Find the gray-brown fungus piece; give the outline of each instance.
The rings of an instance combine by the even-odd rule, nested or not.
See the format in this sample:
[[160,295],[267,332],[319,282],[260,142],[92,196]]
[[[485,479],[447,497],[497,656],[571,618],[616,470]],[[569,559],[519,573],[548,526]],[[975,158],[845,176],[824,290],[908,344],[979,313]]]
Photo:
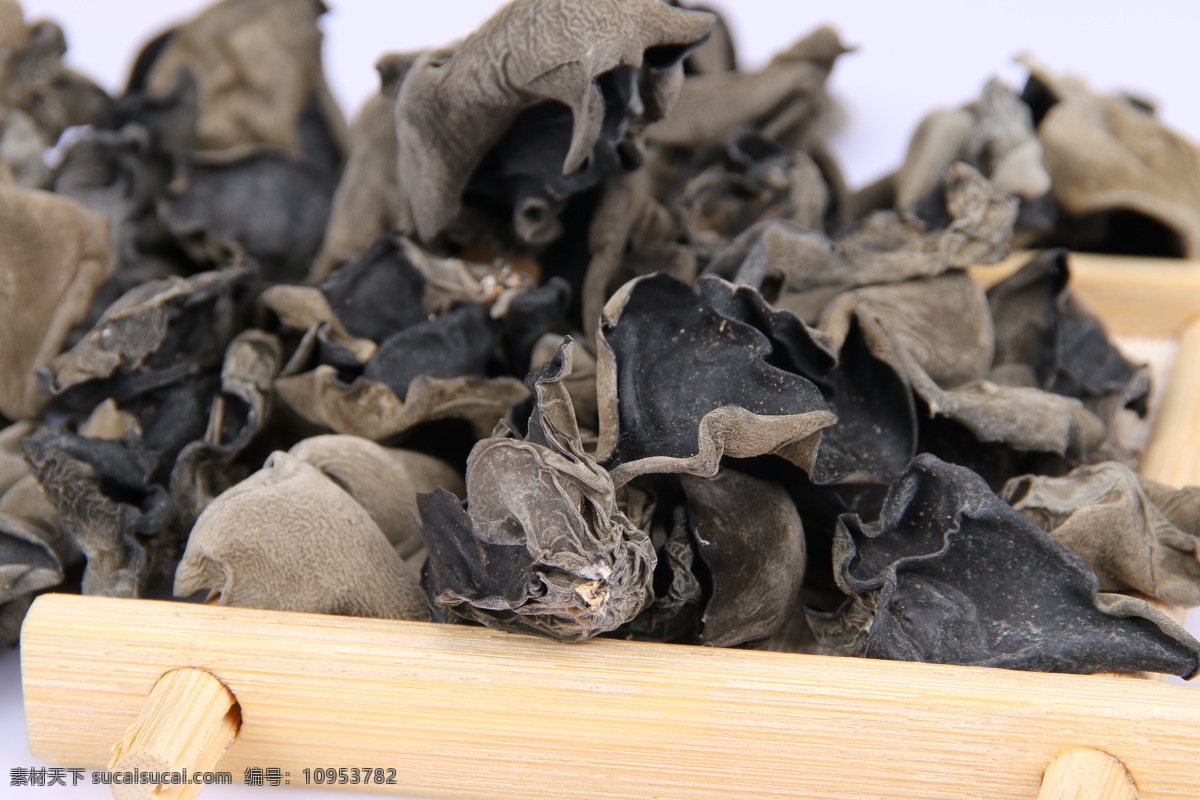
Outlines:
[[11,164],[17,184],[31,188],[46,188],[51,172],[44,156],[45,151],[57,143],[62,132],[70,127],[92,124],[105,114],[110,102],[106,93],[90,80],[65,66],[63,59],[67,46],[62,29],[55,22],[43,21],[27,24],[20,6],[15,0],[3,0],[0,4],[0,90],[0,158]]
[[270,456],[261,470],[217,497],[197,520],[175,574],[174,594],[183,598],[208,589],[207,602],[220,605],[380,618],[427,620],[430,612],[416,575],[402,561],[366,510],[317,467],[278,451]]
[[65,568],[81,557],[70,538],[62,532],[57,512],[45,497],[35,477],[31,473],[0,495],[0,606],[22,596],[55,587],[62,582]]
[[324,79],[320,52],[322,35],[317,22],[326,9],[321,0],[220,0],[180,26],[167,31],[146,48],[130,82],[130,92],[169,93],[183,69],[192,73],[199,89],[199,113],[196,130],[197,151],[229,154],[258,144],[275,147],[296,156],[307,155],[320,161],[340,162],[346,136],[345,123]]
[[193,376],[220,363],[227,344],[234,336],[233,298],[247,274],[245,266],[235,265],[216,271],[200,273],[187,278],[174,277],[146,283],[128,292],[106,310],[94,326],[72,349],[54,358],[42,371],[46,387],[57,396],[89,384],[104,384],[93,388],[104,397],[117,395],[119,401],[152,388]]
[[418,377],[411,382],[403,399],[386,384],[361,378],[348,385],[340,379],[336,367],[323,365],[309,372],[279,378],[274,385],[281,401],[306,420],[336,432],[383,441],[425,422],[444,419],[461,419],[470,423],[477,436],[486,436],[515,404],[527,398],[528,392],[520,380],[508,377],[487,378],[470,376],[446,378]]
[[1190,677],[1200,668],[1200,642],[1146,602],[1121,595],[1098,593],[1097,577],[1080,558],[1007,505],[974,472],[927,455],[918,456],[890,490],[879,523],[865,523],[854,515],[844,515],[839,522],[834,551],[835,574],[842,589],[853,598],[835,615],[810,615],[810,623],[827,642],[839,645],[843,651],[874,658],[1078,673],[1151,671]]
[[[1077,463],[1092,458],[1105,443],[1107,426],[1079,400],[1031,387],[1000,385],[985,379],[990,364],[993,332],[981,290],[968,276],[956,270],[931,280],[867,287],[843,295],[828,305],[821,326],[838,342],[851,328],[852,319],[862,329],[870,352],[903,374],[924,407],[922,428],[941,419],[949,420],[977,444],[997,444],[1015,451],[1055,454]],[[935,326],[938,319],[957,320],[960,326],[953,340]],[[971,446],[960,438],[961,451],[951,448],[956,459],[968,457]],[[927,447],[943,455],[948,453],[925,437]],[[986,449],[981,447],[969,463],[975,465]]]
[[63,532],[57,512],[47,499],[20,450],[20,440],[34,430],[30,423],[18,423],[0,432],[0,646],[15,645],[20,625],[31,598],[39,592],[54,588],[63,581],[65,569],[81,558],[70,537]]
[[651,602],[655,554],[650,540],[619,508],[617,490],[609,473],[584,451],[569,397],[561,381],[572,370],[569,340],[542,369],[527,379],[536,399],[525,439],[496,436],[479,441],[468,458],[466,482],[468,509],[444,490],[420,497],[423,533],[429,553],[424,582],[432,602],[460,617],[501,629],[538,633],[566,641],[580,641],[614,629],[630,620]]
[[715,17],[711,33],[704,43],[689,53],[684,60],[685,75],[689,76],[737,71],[737,61],[735,44],[731,30],[719,11],[704,4],[683,3],[678,0],[667,0],[671,6],[710,13]]
[[[463,193],[475,171],[526,110],[546,114],[560,107],[570,110],[564,158],[544,177],[566,179],[587,169],[590,155],[598,162],[623,150],[636,149],[640,122],[616,107],[623,92],[636,94],[640,117],[651,122],[666,115],[683,80],[682,57],[708,35],[713,23],[712,15],[674,8],[656,0],[513,0],[460,43],[422,55],[404,77],[397,104],[400,188],[407,208],[402,209],[402,230],[413,230],[421,240],[429,243],[455,221],[463,207]],[[599,144],[606,153],[593,152]]]
[[692,149],[721,143],[744,131],[755,130],[793,149],[801,149],[817,121],[827,114],[832,104],[824,86],[837,59],[849,51],[832,28],[824,27],[816,30],[774,56],[769,64],[757,72],[716,72],[687,78],[669,117],[647,130],[647,141],[652,144]]
[[985,292],[973,278],[961,270],[952,270],[935,277],[859,288],[835,298],[826,308],[817,327],[829,334],[836,343],[844,340],[851,316],[867,315],[886,329],[893,345],[906,351],[930,379],[947,389],[988,377],[993,361],[994,333]]
[[788,219],[805,228],[823,231],[831,200],[820,169],[810,156],[800,151],[789,150],[768,139],[748,132],[726,144],[717,163],[704,169],[688,181],[676,201],[677,212],[683,216],[685,229],[692,245],[701,255],[709,256],[729,246],[738,235],[757,222],[767,219]]
[[372,518],[401,557],[406,560],[424,547],[417,510],[417,496],[441,488],[461,498],[466,496],[462,476],[442,460],[419,452],[385,447],[362,437],[343,435],[321,435],[300,440],[288,454],[320,469],[359,502]]
[[[572,370],[570,374],[563,377],[562,382],[572,400],[575,416],[580,427],[594,432],[598,426],[596,384],[596,358],[590,351],[577,342],[572,351]],[[531,357],[530,371],[535,371],[543,364],[553,358],[555,353],[566,338],[560,334],[549,333],[542,336],[535,344]]]
[[341,266],[355,259],[379,237],[399,229],[401,202],[399,180],[397,172],[396,100],[402,80],[420,53],[388,54],[375,63],[381,79],[381,89],[364,104],[350,130],[348,158],[333,199],[321,249],[309,275],[310,280],[320,280]]
[[[936,191],[937,214],[926,218],[904,211],[877,211],[841,231],[835,238],[782,220],[768,220],[750,228],[713,259],[705,272],[757,288],[776,287],[777,297],[768,297],[780,307],[813,306],[800,293],[831,287],[848,288],[934,277],[950,269],[997,261],[1008,254],[1013,222],[1017,212],[1015,200],[997,191],[976,169],[958,162],[945,171]],[[834,290],[829,288],[812,310],[800,316],[813,323]]]
[[770,364],[771,344],[765,335],[745,323],[721,315],[705,297],[686,285],[663,275],[653,275],[627,283],[605,306],[598,343],[597,389],[600,423],[597,456],[612,470],[614,480],[621,485],[640,474],[682,472],[707,476],[716,475],[722,456],[743,457],[776,454],[812,472],[822,431],[836,421],[817,387],[803,377]]
[[1200,491],[1194,487],[1176,490],[1147,481],[1119,462],[1104,462],[1079,467],[1062,477],[1027,475],[1008,481],[1000,495],[1027,518],[1079,555],[1097,574],[1102,591],[1135,591],[1170,604],[1200,606]]
[[1020,205],[1015,234],[1015,245],[1023,245],[1046,234],[1053,225],[1053,202],[1049,195],[1051,186],[1050,177],[1042,163],[1042,147],[1036,135],[1030,110],[1011,89],[994,78],[988,82],[977,100],[958,109],[939,108],[928,114],[913,133],[902,167],[875,186],[867,187],[856,196],[857,216],[872,208],[884,205],[916,212],[935,189],[943,171],[957,161],[963,161],[981,171],[1000,191],[1017,199]]
[[1052,180],[1053,196],[1061,211],[1054,242],[1075,250],[1192,258],[1200,257],[1200,148],[1155,117],[1153,112],[1125,97],[1099,95],[1075,75],[1058,76],[1029,57],[1021,61],[1030,69],[1030,82],[1024,96],[1034,107],[1038,136],[1044,152],[1044,164]]
[[72,328],[85,319],[93,296],[114,271],[104,219],[71,200],[42,191],[0,186],[0,278],[6,289],[0,296],[0,415],[11,419],[34,418],[50,398],[38,384],[36,372],[60,354]]

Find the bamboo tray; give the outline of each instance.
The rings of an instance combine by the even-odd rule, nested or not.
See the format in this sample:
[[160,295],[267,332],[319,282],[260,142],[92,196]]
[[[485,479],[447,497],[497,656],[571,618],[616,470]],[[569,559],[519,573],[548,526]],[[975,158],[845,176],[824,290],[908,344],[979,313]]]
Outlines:
[[[484,629],[135,600],[45,594],[33,604],[22,631],[21,653],[27,730],[33,755],[62,765],[170,770],[228,770],[239,780],[247,767],[276,767],[301,786],[304,769],[370,767],[396,782],[337,783],[335,787],[467,800],[523,800],[534,797],[610,800],[690,800],[792,798],[935,800],[939,798],[1143,800],[1200,798],[1200,692],[1171,684],[1109,676],[1079,676],[603,640],[573,646]],[[1179,353],[1143,466],[1148,476],[1183,486],[1200,480],[1200,264],[1073,256],[1073,285],[1117,335],[1179,338]],[[192,798],[200,786],[114,786],[119,797]],[[978,269],[988,283],[1020,262]]]

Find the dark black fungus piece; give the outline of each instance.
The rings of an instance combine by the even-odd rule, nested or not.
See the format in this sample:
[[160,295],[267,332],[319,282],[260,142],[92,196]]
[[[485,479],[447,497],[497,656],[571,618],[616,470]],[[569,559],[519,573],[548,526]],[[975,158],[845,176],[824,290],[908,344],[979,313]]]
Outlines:
[[569,339],[543,368],[527,379],[537,401],[524,439],[495,436],[479,441],[468,458],[466,481],[468,504],[465,512],[457,498],[443,490],[419,497],[423,533],[429,553],[424,580],[432,604],[462,617],[496,628],[538,633],[567,641],[580,641],[616,628],[634,617],[651,602],[655,555],[650,539],[620,511],[612,478],[582,447],[569,396],[561,381],[571,371]]
[[158,210],[163,227],[196,263],[213,267],[241,254],[249,257],[258,267],[260,276],[268,282],[303,281],[320,247],[331,206],[335,183],[325,172],[290,156],[263,153],[232,161],[190,159],[181,174],[159,199]]
[[244,476],[233,468],[235,459],[267,425],[272,396],[272,384],[281,369],[283,358],[282,345],[274,334],[252,329],[240,333],[227,349],[220,377],[220,389],[209,405],[206,428],[202,438],[190,442],[180,451],[171,468],[170,490],[178,509],[181,529],[188,530],[210,501]]
[[705,605],[704,589],[696,573],[697,555],[692,537],[688,530],[686,508],[683,504],[673,506],[670,519],[665,521],[660,534],[664,542],[656,550],[657,562],[654,573],[653,602],[632,620],[618,629],[615,635],[637,640],[665,642],[695,643]]
[[847,651],[876,658],[1077,673],[1150,671],[1190,677],[1199,669],[1200,642],[1144,601],[1121,595],[1098,593],[1097,577],[1078,556],[1020,515],[989,490],[981,478],[969,470],[924,454],[893,485],[878,523],[867,523],[852,514],[841,517],[835,541],[835,573],[842,590],[853,597],[833,619],[813,618],[814,628]]
[[805,569],[805,540],[800,517],[787,492],[781,486],[726,468],[709,478],[686,475],[679,476],[686,498],[687,526],[697,551],[705,566],[711,592],[702,616],[699,642],[714,646],[731,646],[769,639],[790,618],[798,600]]
[[1017,370],[1024,374],[1030,385],[1081,400],[1094,409],[1108,408],[1110,412],[1127,405],[1144,411],[1149,389],[1149,376],[1145,367],[1132,364],[1112,345],[1101,322],[1076,300],[1069,287],[1068,253],[1063,250],[1048,250],[1038,254],[1016,273],[991,287],[987,292],[996,331],[995,368],[1002,368],[1009,381],[1017,377]]
[[488,307],[469,304],[431,319],[415,324],[385,339],[365,366],[363,372],[364,379],[389,386],[400,398],[404,398],[412,381],[421,376],[444,378],[471,376],[486,377],[499,337],[499,324],[490,318]]
[[426,283],[425,275],[406,257],[401,239],[390,235],[381,237],[356,259],[334,271],[318,285],[320,289],[348,332],[353,336],[381,342],[390,335],[425,320],[427,316],[422,304]]
[[601,428],[598,454],[621,483],[638,474],[654,472],[686,472],[715,475],[722,454],[745,457],[774,453],[811,470],[820,431],[835,420],[818,388],[805,378],[773,366],[768,360],[772,349],[769,340],[756,329],[719,314],[706,299],[681,282],[659,274],[631,281],[606,305],[599,338],[598,395]]
[[915,453],[917,425],[913,392],[903,374],[889,363],[872,353],[857,320],[852,320],[839,349],[821,332],[810,327],[790,312],[773,310],[757,290],[710,278],[699,282],[700,290],[720,314],[760,330],[771,342],[770,364],[806,378],[818,387],[832,412],[837,415],[837,422],[824,430],[811,477],[818,483],[876,483],[887,485],[906,466]]

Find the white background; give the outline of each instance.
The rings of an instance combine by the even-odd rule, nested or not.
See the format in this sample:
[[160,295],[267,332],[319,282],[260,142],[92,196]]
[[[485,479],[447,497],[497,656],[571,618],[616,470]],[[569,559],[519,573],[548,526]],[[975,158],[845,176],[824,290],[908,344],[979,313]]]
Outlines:
[[[858,51],[840,60],[830,83],[846,113],[832,144],[853,187],[861,185],[899,166],[911,129],[930,108],[970,101],[990,76],[998,75],[1019,88],[1025,75],[1011,60],[1018,52],[1029,51],[1053,69],[1083,74],[1097,89],[1129,91],[1157,103],[1161,117],[1194,140],[1200,139],[1200,111],[1196,83],[1200,78],[1200,3],[1162,0],[1071,2],[1048,0],[1008,0],[986,3],[939,0],[876,1],[848,0],[824,4],[762,0],[724,2],[744,65],[756,66],[818,24],[833,23]],[[326,73],[349,119],[376,86],[373,61],[383,52],[411,50],[448,43],[470,31],[499,5],[491,0],[392,1],[327,0],[333,8],[324,20]],[[185,0],[24,0],[27,19],[54,18],[64,27],[70,47],[67,60],[112,91],[119,91],[140,45],[163,28],[193,15],[202,4]],[[16,652],[0,652],[0,795],[35,799],[108,797],[107,790],[91,786],[72,789],[8,789],[9,768],[36,765],[25,747]],[[237,787],[209,787],[202,796],[212,799],[312,796],[309,791]],[[1193,613],[1191,629],[1200,633],[1200,615]]]

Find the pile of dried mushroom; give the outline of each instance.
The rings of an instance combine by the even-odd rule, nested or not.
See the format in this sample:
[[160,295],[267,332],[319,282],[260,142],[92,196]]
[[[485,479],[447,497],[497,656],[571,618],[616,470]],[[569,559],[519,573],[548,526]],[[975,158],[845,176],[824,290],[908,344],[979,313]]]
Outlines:
[[[822,140],[827,78],[846,48],[830,28],[811,32],[758,71],[741,71],[720,17],[656,0],[514,0],[467,38],[441,49],[380,58],[381,87],[348,130],[321,73],[320,0],[224,0],[146,45],[120,98],[63,66],[63,33],[52,23],[27,24],[14,0],[0,0],[0,415],[11,422],[0,434],[0,638],[11,644],[34,594],[56,588],[133,598],[173,579],[174,594],[247,607],[471,623],[577,641],[599,635],[723,646],[750,645],[1035,670],[1197,672],[1200,644],[1146,601],[1200,605],[1200,489],[1173,489],[1138,478],[1117,421],[1145,411],[1148,370],[1125,359],[1069,288],[1066,248],[1190,256],[1200,255],[1200,153],[1133,99],[1102,95],[1033,63],[1023,92],[992,82],[971,105],[928,115],[895,174],[852,194]],[[1014,245],[1040,248],[1024,268],[985,292],[963,268],[1002,259]]]

